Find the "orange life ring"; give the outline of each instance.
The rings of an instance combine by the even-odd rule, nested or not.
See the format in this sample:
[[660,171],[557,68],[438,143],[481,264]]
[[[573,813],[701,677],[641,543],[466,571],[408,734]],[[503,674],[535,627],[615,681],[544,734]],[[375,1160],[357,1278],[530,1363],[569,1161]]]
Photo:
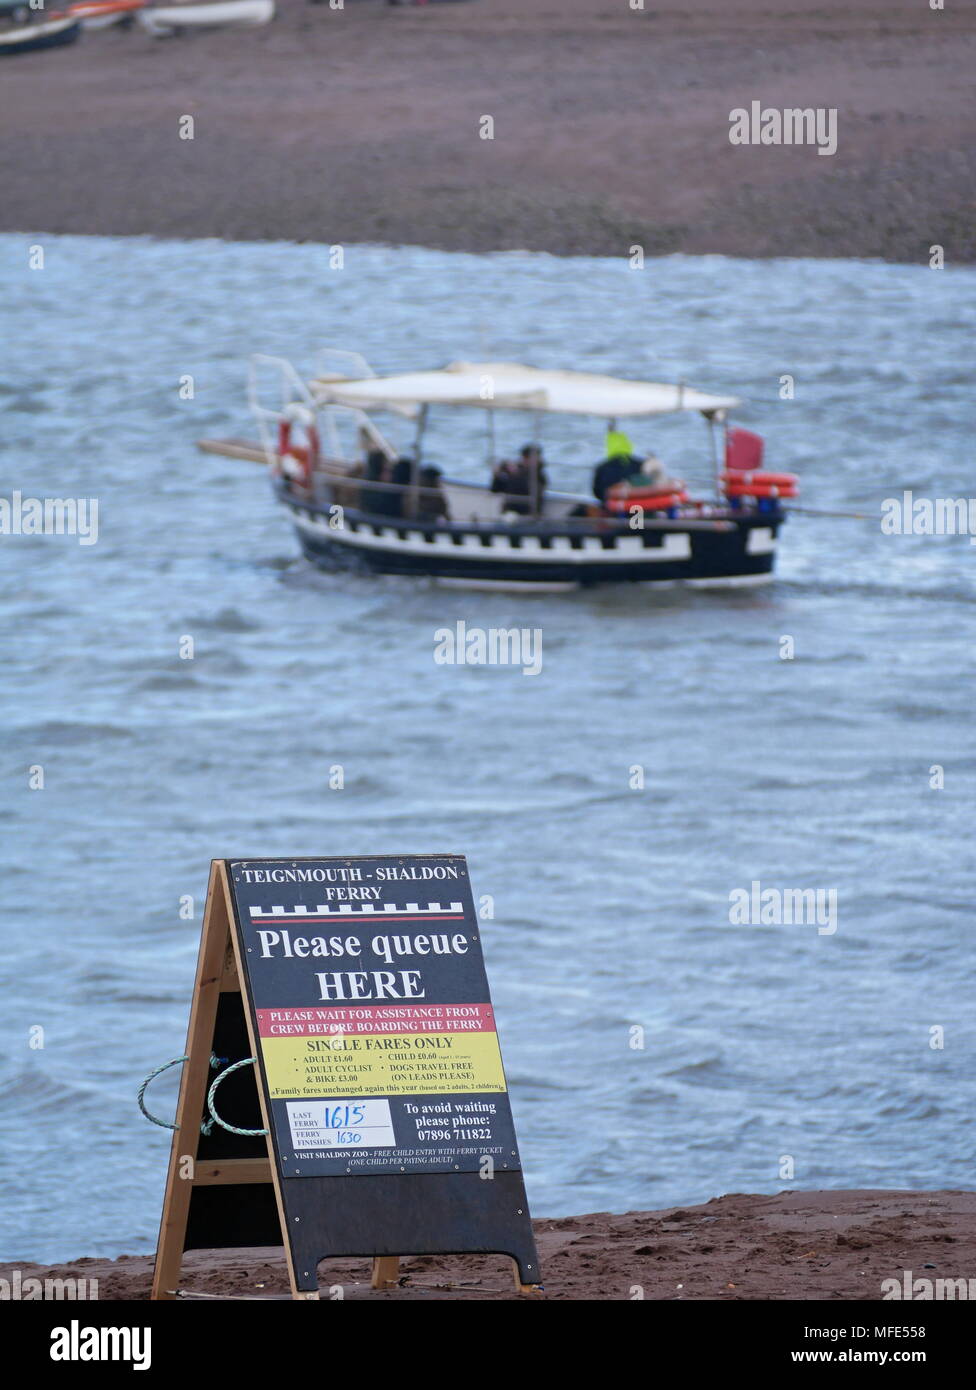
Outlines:
[[793,498],[798,496],[798,476],[793,474],[759,471],[726,473],[722,475],[723,489],[728,499],[750,497],[757,499]]
[[317,429],[314,424],[306,426],[307,445],[293,444],[291,439],[292,429],[292,421],[286,419],[279,421],[278,442],[278,456],[281,463],[287,455],[299,464],[300,474],[297,480],[299,486],[311,491],[313,484],[313,475],[319,460],[319,438]]
[[797,474],[782,473],[754,470],[752,471],[734,471],[726,472],[721,475],[722,482],[727,485],[740,486],[754,483],[760,486],[797,486],[799,481]]
[[632,506],[638,506],[647,511],[665,510],[688,501],[688,494],[683,484],[676,481],[666,485],[650,484],[643,486],[624,483],[616,484],[608,490],[605,504],[608,510],[619,513],[628,511]]
[[730,499],[738,500],[746,498],[759,499],[792,499],[798,496],[798,489],[773,486],[764,487],[756,485],[743,489],[728,488],[725,495]]
[[621,515],[629,512],[631,508],[638,507],[644,511],[656,511],[667,510],[682,504],[687,501],[687,493],[682,492],[669,494],[658,494],[652,497],[642,496],[632,496],[626,499],[613,499],[607,503],[608,510],[612,513]]

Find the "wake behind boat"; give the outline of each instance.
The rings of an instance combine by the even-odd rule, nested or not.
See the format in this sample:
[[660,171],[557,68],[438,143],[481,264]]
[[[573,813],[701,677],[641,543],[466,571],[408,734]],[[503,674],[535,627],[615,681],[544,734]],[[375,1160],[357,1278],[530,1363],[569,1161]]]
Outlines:
[[[729,428],[728,415],[739,400],[686,387],[501,363],[455,363],[445,368],[378,377],[357,354],[326,352],[323,360],[344,359],[345,373],[323,368],[305,382],[285,359],[257,356],[251,360],[249,399],[261,432],[261,445],[240,441],[201,441],[202,448],[236,457],[264,458],[271,466],[275,496],[289,515],[305,555],[321,566],[355,565],[383,573],[424,575],[484,587],[561,589],[604,583],[751,584],[768,580],[772,575],[777,535],[785,517],[781,502],[797,493],[795,476],[762,470],[763,440],[748,430]],[[549,489],[547,466],[537,445],[526,445],[515,460],[497,460],[494,445],[496,414],[508,411],[531,412],[537,424],[546,416],[591,416],[610,421],[603,458],[593,470],[593,494]],[[708,421],[716,495],[697,498],[656,459],[637,456],[619,421],[691,413]],[[485,412],[488,427],[490,476],[485,482],[445,476],[424,450],[429,414],[433,410]],[[383,414],[413,420],[416,432],[408,454],[396,448],[375,417]],[[264,404],[268,373],[277,378],[275,405]]]

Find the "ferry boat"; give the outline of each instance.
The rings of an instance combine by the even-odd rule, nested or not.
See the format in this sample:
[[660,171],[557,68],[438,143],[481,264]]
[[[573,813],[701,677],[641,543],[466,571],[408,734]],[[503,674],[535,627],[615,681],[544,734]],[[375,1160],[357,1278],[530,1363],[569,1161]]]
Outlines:
[[[305,557],[326,568],[351,565],[386,574],[430,576],[451,585],[558,590],[608,583],[741,585],[765,583],[772,577],[778,534],[787,515],[782,502],[798,494],[795,475],[764,470],[762,437],[728,423],[738,398],[674,385],[505,363],[456,363],[437,369],[378,376],[358,354],[328,350],[311,378],[304,378],[284,359],[258,355],[251,359],[248,394],[262,442],[203,440],[199,446],[209,451],[268,462],[276,498],[291,521]],[[594,460],[592,492],[561,490],[549,485],[549,464],[532,444],[512,461],[498,461],[494,443],[498,412],[530,412],[537,427],[546,417],[587,416],[609,422],[603,460]],[[684,482],[669,476],[659,460],[636,455],[622,424],[674,414],[703,417],[708,426],[712,496],[692,496]],[[483,412],[488,434],[487,463],[475,464],[471,445],[450,450],[454,458],[467,451],[482,477],[445,475],[428,456],[426,442],[432,412]],[[413,421],[413,442],[406,452],[395,446],[377,416]],[[268,405],[269,374],[276,394]]]

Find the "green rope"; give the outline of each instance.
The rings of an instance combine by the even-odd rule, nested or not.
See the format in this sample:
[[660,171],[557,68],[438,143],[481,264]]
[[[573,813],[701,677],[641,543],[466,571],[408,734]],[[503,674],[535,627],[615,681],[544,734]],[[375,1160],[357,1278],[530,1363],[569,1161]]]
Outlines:
[[245,1129],[236,1127],[224,1121],[217,1113],[214,1107],[214,1095],[219,1084],[233,1072],[244,1066],[256,1063],[257,1057],[250,1057],[239,1061],[229,1066],[218,1075],[210,1086],[207,1096],[207,1104],[212,1120],[229,1132],[243,1137],[262,1136],[267,1135],[269,1131],[265,1129]]
[[[179,1128],[176,1124],[160,1120],[148,1111],[144,1102],[145,1093],[149,1084],[160,1074],[173,1066],[182,1064],[190,1059],[185,1055],[179,1058],[173,1059],[152,1071],[142,1083],[137,1094],[137,1102],[140,1110],[147,1120],[160,1127],[175,1130]],[[227,1063],[228,1058],[218,1058],[212,1053],[210,1059],[210,1069],[217,1069]],[[209,1134],[209,1126],[204,1132]]]
[[143,1082],[138,1091],[137,1100],[140,1111],[150,1122],[160,1127],[174,1130],[178,1128],[175,1124],[163,1121],[149,1112],[145,1105],[144,1100],[146,1089],[153,1079],[169,1068],[184,1063],[189,1059],[186,1055],[172,1060],[154,1070]]

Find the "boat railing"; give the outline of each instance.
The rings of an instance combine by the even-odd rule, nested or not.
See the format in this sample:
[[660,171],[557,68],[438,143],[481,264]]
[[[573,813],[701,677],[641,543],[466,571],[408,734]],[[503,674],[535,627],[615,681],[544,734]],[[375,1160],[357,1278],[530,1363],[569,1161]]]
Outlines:
[[[266,354],[252,354],[248,361],[247,397],[249,407],[258,425],[262,447],[271,466],[277,463],[277,441],[271,427],[289,418],[287,414],[288,408],[298,402],[313,410],[315,406],[313,397],[306,384],[287,359]],[[276,374],[281,404],[275,406],[266,404],[262,396],[262,374],[269,371]]]
[[[313,359],[314,367],[314,381],[374,378],[376,374],[364,356],[356,351],[327,347],[323,347],[316,352]],[[336,371],[333,364],[340,364],[353,370]]]
[[[313,493],[286,478],[279,483],[284,493],[301,505],[311,503],[326,510],[336,505],[346,512],[359,513],[370,524],[389,527],[430,526],[452,533],[497,532],[500,527],[514,527],[543,536],[632,533],[629,518],[601,510],[598,501],[567,494],[545,499],[559,502],[560,510],[546,509],[540,514],[513,513],[505,504],[525,505],[525,495],[482,492],[477,510],[458,509],[455,491],[476,492],[475,488],[444,479],[438,487],[413,486],[366,478],[338,460],[325,460],[320,464]],[[736,529],[728,509],[687,509],[678,516],[645,514],[642,531],[728,531]],[[447,515],[430,507],[437,497],[447,501]],[[581,503],[589,504],[587,514],[572,514]]]
[[[473,484],[447,479],[440,479],[437,486],[405,484],[364,477],[361,466],[336,457],[320,459],[312,490],[284,477],[281,482],[282,490],[299,502],[360,513],[374,523],[383,525],[426,524],[466,530],[473,528],[495,529],[503,524],[523,526],[541,534],[605,532],[631,529],[628,518],[601,510],[597,501],[574,494],[546,493],[542,513],[522,513],[526,500],[525,494],[492,493]],[[720,530],[732,528],[727,513],[717,510],[715,515],[701,511],[689,516],[646,515],[643,530],[699,529]],[[583,504],[593,509],[582,515],[572,515]],[[432,505],[438,500],[446,504],[446,514]]]
[[[325,452],[337,460],[344,453],[339,426],[341,420],[347,421],[355,430],[360,447],[376,447],[392,460],[396,457],[396,451],[371,418],[358,407],[319,402],[308,385],[287,359],[267,354],[252,354],[249,360],[248,375],[248,404],[257,422],[262,446],[269,463],[274,467],[278,461],[278,442],[272,426],[293,420],[295,405],[301,406],[311,413],[319,425]],[[269,372],[277,376],[276,404],[269,404],[262,393],[268,387],[264,378]],[[358,354],[347,354],[363,363]]]
[[380,450],[391,463],[397,456],[394,446],[381,431],[371,417],[358,407],[333,404],[316,404],[316,410],[322,429],[322,443],[324,455],[338,461],[343,455],[343,447],[339,427],[341,421],[345,421],[353,427],[357,438],[358,452],[364,454],[369,447]]
[[[316,500],[324,500],[329,489],[353,485],[367,492],[397,495],[419,493],[432,494],[443,492],[449,501],[462,509],[470,502],[477,503],[482,512],[500,515],[508,502],[524,507],[528,500],[525,493],[505,493],[491,490],[474,482],[439,476],[437,486],[425,485],[419,479],[406,483],[397,483],[384,479],[375,479],[365,476],[363,460],[350,461],[337,453],[324,453],[319,459],[314,476],[321,486],[315,489]],[[548,489],[543,496],[543,511],[537,515],[560,515],[565,509],[587,502],[597,506],[595,499]],[[391,460],[396,456],[387,454]]]
[[[548,535],[548,527],[584,533],[614,529],[633,529],[631,515],[607,509],[593,496],[547,489],[543,494],[541,511],[525,511],[527,495],[489,491],[483,484],[440,476],[434,485],[422,483],[417,477],[405,484],[366,476],[364,460],[351,460],[340,451],[320,454],[310,484],[300,478],[281,477],[282,492],[301,504],[354,511],[379,524],[423,523],[456,528],[496,528],[502,525],[522,525]],[[734,529],[735,519],[741,517],[744,508],[731,506],[727,499],[694,499],[660,512],[644,511],[640,529],[654,531],[679,529],[704,530]],[[395,457],[387,448],[386,455],[392,462]]]
[[343,460],[325,458],[319,461],[310,482],[278,473],[278,485],[283,495],[304,506],[310,505],[329,510],[336,508],[386,520],[420,517],[420,504],[427,505],[437,496],[437,490],[429,488],[414,489],[409,486],[366,477],[362,465],[351,465]]

